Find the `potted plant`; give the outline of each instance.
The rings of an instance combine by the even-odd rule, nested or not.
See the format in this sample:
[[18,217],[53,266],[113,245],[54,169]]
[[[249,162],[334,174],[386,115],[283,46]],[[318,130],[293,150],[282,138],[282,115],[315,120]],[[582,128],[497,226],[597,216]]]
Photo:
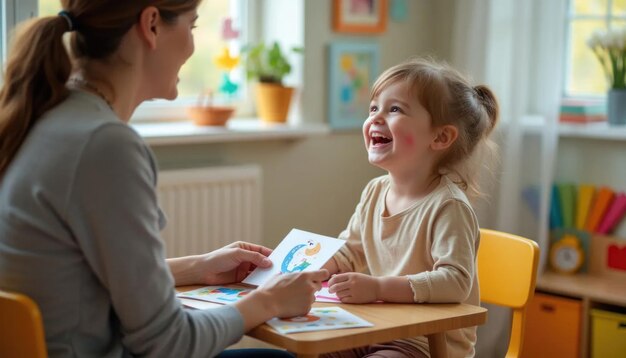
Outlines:
[[608,106],[608,123],[614,125],[626,125],[626,27],[621,29],[613,29],[605,31],[595,31],[587,43],[600,62],[610,85],[607,104]]
[[[242,51],[245,61],[247,78],[259,81],[256,88],[257,102],[257,108],[259,116],[262,120],[270,122],[284,122],[286,121],[293,92],[293,87],[288,87],[283,85],[283,78],[291,72],[292,67],[277,41],[270,46],[262,42],[258,44],[244,47]],[[302,53],[302,48],[294,48],[291,50],[297,53]]]

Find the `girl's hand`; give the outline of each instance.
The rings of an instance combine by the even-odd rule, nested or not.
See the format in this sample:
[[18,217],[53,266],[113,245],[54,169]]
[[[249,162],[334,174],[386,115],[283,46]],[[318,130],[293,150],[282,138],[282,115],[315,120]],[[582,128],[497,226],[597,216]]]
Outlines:
[[343,273],[334,275],[329,281],[329,292],[336,293],[339,299],[344,303],[369,303],[377,301],[380,296],[380,282],[378,278],[359,273]]

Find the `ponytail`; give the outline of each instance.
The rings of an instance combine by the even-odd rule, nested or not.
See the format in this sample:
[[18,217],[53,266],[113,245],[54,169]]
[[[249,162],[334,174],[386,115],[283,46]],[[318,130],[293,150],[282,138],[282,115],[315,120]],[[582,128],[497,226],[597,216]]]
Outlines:
[[63,35],[68,29],[68,24],[63,16],[54,16],[35,19],[28,21],[14,39],[4,78],[4,83],[0,92],[0,179],[4,175],[10,163],[37,120],[47,111],[67,98],[69,91],[66,87],[72,68],[69,56],[63,42]]
[[487,115],[487,119],[489,120],[489,125],[486,129],[485,135],[489,135],[495,127],[498,121],[499,117],[499,107],[495,96],[489,87],[482,85],[478,85],[474,87],[474,89],[480,102],[484,108]]

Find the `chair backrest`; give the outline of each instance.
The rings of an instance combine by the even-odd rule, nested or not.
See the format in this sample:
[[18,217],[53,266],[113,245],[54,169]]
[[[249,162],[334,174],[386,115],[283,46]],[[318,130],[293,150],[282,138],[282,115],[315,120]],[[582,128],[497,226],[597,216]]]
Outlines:
[[44,332],[41,314],[35,302],[25,295],[0,291],[0,357],[31,357],[38,358],[47,356]]
[[481,228],[480,243],[477,262],[478,277],[480,289],[481,301],[511,308],[513,312],[513,316],[510,341],[506,357],[520,357],[523,339],[526,307],[534,293],[539,259],[539,248],[536,242],[519,236]]

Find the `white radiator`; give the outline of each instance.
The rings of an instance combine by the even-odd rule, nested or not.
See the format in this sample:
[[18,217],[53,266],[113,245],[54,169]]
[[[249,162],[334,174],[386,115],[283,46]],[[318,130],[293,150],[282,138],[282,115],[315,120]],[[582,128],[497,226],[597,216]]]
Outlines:
[[168,220],[167,227],[161,232],[165,244],[167,257],[173,257],[208,252],[238,240],[259,243],[261,235],[261,170],[259,166],[249,165],[244,166],[218,167],[185,170],[163,171],[159,173],[158,193],[159,203]]

